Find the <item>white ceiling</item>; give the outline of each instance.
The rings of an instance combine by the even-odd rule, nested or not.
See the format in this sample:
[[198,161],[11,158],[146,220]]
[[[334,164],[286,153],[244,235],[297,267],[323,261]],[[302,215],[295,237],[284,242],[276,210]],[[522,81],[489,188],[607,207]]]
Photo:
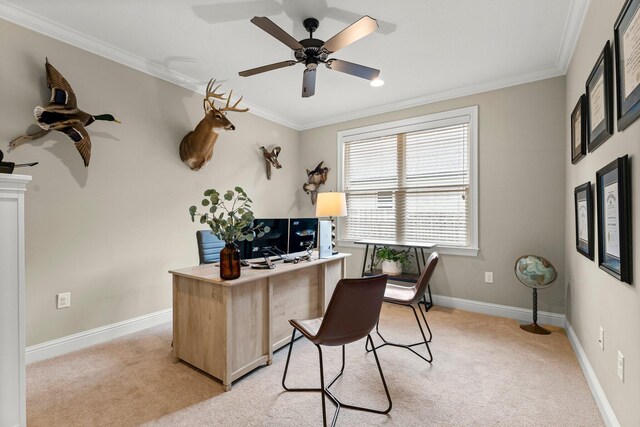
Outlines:
[[[239,1],[219,0],[110,0],[0,0],[0,17],[201,93],[207,81],[213,77],[224,82],[223,90],[233,89],[235,94],[242,95],[253,113],[300,130],[439,100],[565,74],[589,0],[405,0],[393,2],[381,0],[254,0]],[[303,18],[316,17],[321,23],[314,37],[326,40],[362,16],[368,15],[378,20],[380,27],[378,31],[335,53],[333,57],[379,69],[386,84],[380,88],[370,88],[368,81],[322,67],[318,69],[315,97],[301,98],[302,64],[249,77],[238,77],[239,71],[293,58],[291,50],[248,21],[254,16],[266,16],[297,39],[308,37],[302,25]]]

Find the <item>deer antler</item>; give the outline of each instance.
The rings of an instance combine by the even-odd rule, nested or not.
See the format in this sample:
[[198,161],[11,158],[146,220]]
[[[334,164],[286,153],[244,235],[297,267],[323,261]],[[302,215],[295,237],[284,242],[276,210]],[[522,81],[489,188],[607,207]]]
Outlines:
[[221,84],[217,85],[213,90],[211,90],[217,79],[211,79],[208,84],[206,89],[205,96],[203,103],[205,112],[206,114],[210,110],[215,108],[213,102],[210,98],[219,99],[224,101],[228,99],[224,98],[225,93],[217,94],[216,91],[223,85]]
[[233,90],[231,90],[227,99],[226,97],[226,103],[225,107],[221,108],[220,111],[228,111],[245,112],[249,110],[248,108],[243,109],[239,109],[237,108],[238,104],[242,101],[243,97],[242,95],[231,107],[229,106],[232,95]]

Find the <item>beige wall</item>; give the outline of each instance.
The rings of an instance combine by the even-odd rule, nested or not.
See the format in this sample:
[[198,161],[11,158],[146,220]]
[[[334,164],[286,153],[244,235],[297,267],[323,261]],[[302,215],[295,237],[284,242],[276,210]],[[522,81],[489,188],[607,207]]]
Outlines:
[[[211,162],[200,172],[193,172],[180,161],[178,147],[180,140],[202,117],[202,96],[1,20],[0,21],[0,85],[0,140],[8,160],[16,162],[39,161],[40,165],[27,171],[34,176],[26,194],[27,346],[171,307],[171,280],[167,270],[196,264],[198,260],[195,233],[199,226],[190,222],[188,207],[199,202],[205,188],[228,189],[240,184],[253,197],[256,216],[297,216],[298,179],[299,133],[247,113],[229,113],[237,129],[220,136]],[[6,154],[6,144],[14,137],[34,128],[33,108],[49,98],[43,71],[45,55],[72,84],[82,109],[94,113],[112,113],[124,123],[97,122],[88,127],[93,143],[91,166],[86,170],[77,151],[65,135],[56,133]],[[267,181],[259,146],[282,145],[280,158],[283,168],[274,172],[271,181]],[[72,307],[56,311],[55,294],[71,291]]]
[[[513,273],[513,265],[518,256],[531,253],[544,256],[556,266],[559,272],[559,279],[554,286],[539,293],[539,309],[559,313],[564,313],[564,223],[564,141],[564,77],[551,79],[408,109],[323,127],[302,132],[301,168],[313,168],[322,159],[332,170],[323,191],[335,190],[336,186],[337,150],[336,135],[338,131],[474,105],[479,105],[479,240],[480,252],[477,257],[444,256],[432,282],[432,289],[436,294],[519,307],[531,308],[531,291],[518,282]],[[360,248],[342,248],[354,254],[349,263],[349,275],[359,276],[364,252]],[[313,211],[308,196],[300,204],[301,215],[311,215]],[[494,285],[484,284],[484,271],[494,271]]]
[[[637,231],[633,237],[633,268],[635,275],[634,285],[622,283],[598,268],[597,261],[590,261],[575,250],[575,231],[573,197],[574,188],[588,181],[595,183],[596,171],[620,156],[627,154],[631,157],[632,197],[632,230],[640,230],[640,175],[638,171],[638,155],[640,151],[640,120],[621,132],[616,131],[610,139],[575,165],[570,163],[569,142],[570,138],[569,117],[580,95],[585,92],[585,82],[607,40],[613,41],[613,25],[623,5],[624,0],[592,0],[585,22],[566,77],[565,165],[566,171],[566,189],[564,198],[566,214],[565,228],[566,232],[565,240],[567,271],[567,316],[581,343],[590,362],[621,425],[626,426],[640,426],[640,332],[640,293],[637,285],[640,272],[640,248]],[[617,378],[617,353],[619,349],[625,356],[625,383]],[[598,345],[599,327],[603,327],[605,334],[605,347],[603,352]]]

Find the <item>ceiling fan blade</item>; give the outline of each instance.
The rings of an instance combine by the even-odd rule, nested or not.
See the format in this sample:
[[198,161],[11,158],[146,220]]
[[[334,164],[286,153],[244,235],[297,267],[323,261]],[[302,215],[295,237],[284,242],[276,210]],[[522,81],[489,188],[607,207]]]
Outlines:
[[316,74],[316,70],[305,69],[303,76],[302,97],[312,97],[315,93]]
[[323,45],[323,49],[328,53],[333,53],[362,38],[374,32],[378,29],[378,24],[376,20],[368,16],[364,16],[331,38]]
[[352,75],[358,77],[369,80],[373,80],[379,77],[380,70],[349,62],[337,59],[332,59],[326,62],[327,67],[334,70]]
[[239,72],[239,76],[246,77],[265,72],[282,68],[289,66],[295,65],[297,62],[293,60],[284,61],[263,66]]
[[294,50],[301,50],[305,48],[295,39],[289,34],[280,27],[274,23],[269,19],[265,17],[259,17],[255,16],[255,17],[251,19],[251,22],[286,45],[290,48]]

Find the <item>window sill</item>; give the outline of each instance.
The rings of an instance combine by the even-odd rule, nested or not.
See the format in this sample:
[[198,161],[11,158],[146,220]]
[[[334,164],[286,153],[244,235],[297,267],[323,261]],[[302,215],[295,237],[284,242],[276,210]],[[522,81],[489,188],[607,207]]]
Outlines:
[[[446,255],[462,256],[477,257],[480,248],[450,247],[438,245],[435,248],[439,254]],[[347,248],[359,248],[364,250],[365,246],[361,244],[356,244],[351,241],[337,241],[337,246]]]

